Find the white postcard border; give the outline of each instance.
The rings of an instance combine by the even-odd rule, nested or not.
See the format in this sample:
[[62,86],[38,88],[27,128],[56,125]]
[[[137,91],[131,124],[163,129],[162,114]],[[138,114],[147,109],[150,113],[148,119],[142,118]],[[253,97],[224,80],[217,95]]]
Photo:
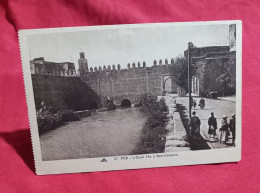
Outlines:
[[[173,166],[188,165],[228,162],[241,161],[241,130],[242,126],[241,122],[242,118],[242,42],[242,22],[238,20],[230,21],[191,22],[175,23],[138,24],[98,26],[61,28],[38,29],[32,30],[19,30],[19,39],[23,69],[26,97],[30,126],[33,150],[36,171],[37,175],[85,172],[102,171],[117,170],[132,169],[147,168]],[[217,25],[219,24],[236,24],[236,90],[236,124],[237,128],[236,147],[232,148],[217,149],[181,152],[175,152],[156,154],[148,154],[136,155],[140,157],[143,156],[143,158],[137,159],[132,159],[134,155],[106,157],[107,162],[101,162],[102,157],[96,158],[74,159],[66,160],[42,161],[39,135],[38,130],[32,83],[29,61],[29,51],[27,41],[27,36],[35,34],[44,34],[66,32],[70,32],[94,30],[101,30],[127,28],[158,27],[196,25]]]

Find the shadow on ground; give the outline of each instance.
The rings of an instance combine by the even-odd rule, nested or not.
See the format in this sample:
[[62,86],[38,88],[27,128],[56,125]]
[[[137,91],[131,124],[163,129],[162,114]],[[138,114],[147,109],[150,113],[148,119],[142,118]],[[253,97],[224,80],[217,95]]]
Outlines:
[[200,136],[200,139],[196,139],[196,140],[191,138],[189,125],[189,121],[188,112],[186,108],[186,107],[181,104],[177,104],[177,108],[179,112],[184,126],[187,134],[188,134],[188,138],[190,145],[191,150],[203,150],[210,149],[210,148],[205,140]]
[[23,160],[24,162],[32,172],[35,172],[33,155],[32,151],[32,147],[30,134],[30,130],[28,129],[24,129],[22,130],[21,130],[13,132],[0,132],[0,137],[4,139],[7,143],[15,149],[18,154]]

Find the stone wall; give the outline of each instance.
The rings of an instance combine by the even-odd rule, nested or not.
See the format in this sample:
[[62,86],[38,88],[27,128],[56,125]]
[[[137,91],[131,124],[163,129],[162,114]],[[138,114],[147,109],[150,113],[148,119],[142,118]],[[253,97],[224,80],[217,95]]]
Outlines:
[[32,74],[32,79],[34,95],[36,106],[37,109],[42,101],[46,102],[47,106],[51,106],[54,108],[60,108],[60,107],[74,110],[78,110],[93,109],[96,104],[100,104],[100,99],[93,89],[88,86],[78,77],[67,77],[48,75],[36,75]]
[[[224,69],[224,63],[230,62],[230,60],[234,60],[234,61],[233,65],[236,65],[235,60],[236,52],[227,52],[223,53],[222,52],[218,53],[213,53],[215,54],[209,53],[204,56],[206,57],[198,57],[197,59],[193,61],[193,65],[195,65],[197,69],[195,74],[193,77],[193,81],[195,76],[199,82],[199,93],[194,94],[198,94],[202,96],[206,96],[207,92],[214,91],[220,92],[221,91],[216,81],[219,76],[223,73]],[[235,85],[236,73],[235,71],[230,74],[231,76],[232,85],[234,85],[234,89],[235,89]],[[235,66],[234,67],[235,70]]]
[[[83,74],[80,78],[96,92],[103,100],[110,99],[114,100],[116,104],[120,104],[123,99],[127,99],[131,101],[132,104],[138,104],[143,96],[147,94],[156,95],[162,95],[163,81],[165,76],[166,78],[169,73],[168,65],[161,65],[150,67],[140,67],[140,65],[135,66],[133,68],[117,70],[115,68],[101,69],[93,71],[91,69],[90,73]],[[167,90],[173,92],[177,92],[177,87],[170,78],[166,83]]]
[[201,97],[202,96],[204,96],[208,93],[206,92],[214,91],[218,91],[218,87],[217,84],[216,79],[220,76],[223,64],[225,59],[221,58],[216,58],[218,59],[205,59],[205,63],[199,67],[202,68],[198,71],[202,71],[204,72],[199,74],[200,80],[200,88],[199,88]]

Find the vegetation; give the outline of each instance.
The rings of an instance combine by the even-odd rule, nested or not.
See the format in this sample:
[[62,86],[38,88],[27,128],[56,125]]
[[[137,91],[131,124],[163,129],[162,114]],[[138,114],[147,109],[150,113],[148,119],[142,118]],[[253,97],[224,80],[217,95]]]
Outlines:
[[37,115],[38,130],[40,135],[47,132],[52,130],[64,124],[64,123],[59,115],[55,114],[51,114],[47,112],[38,112]]
[[230,95],[235,94],[236,88],[235,82],[236,72],[236,61],[235,57],[231,57],[230,59],[225,62],[224,62],[221,75],[216,79],[217,85],[218,83],[219,90],[221,90],[223,94],[223,96],[228,95]]
[[113,100],[107,100],[105,107],[109,109],[107,110],[115,110],[116,108],[116,106]]
[[165,130],[165,125],[167,121],[167,117],[165,112],[169,110],[168,109],[166,105],[164,100],[162,98],[160,101],[156,101],[156,97],[149,96],[151,97],[146,97],[142,99],[141,106],[141,110],[148,115],[148,118],[142,130],[140,141],[137,145],[136,149],[134,150],[133,154],[141,154],[156,153],[160,153],[164,152],[165,144],[165,136],[167,133],[166,128]]
[[[170,72],[172,76],[173,74],[173,79],[176,84],[187,92],[188,92],[188,62],[186,58],[179,56],[181,57],[176,57],[173,61],[173,65],[170,65]],[[195,71],[195,68],[192,64],[190,70],[191,76],[193,75]]]
[[167,107],[163,98],[159,101],[157,101],[157,97],[155,96],[148,96],[143,98],[142,97],[141,104],[141,111],[145,112],[146,113],[151,114],[155,112],[164,112],[168,111],[168,107]]
[[80,120],[80,117],[77,115],[72,112],[74,111],[68,110],[61,110],[58,112],[54,114],[53,111],[53,109],[51,107],[47,108],[46,104],[42,102],[41,104],[41,108],[37,111],[37,116],[38,130],[40,135],[47,132],[52,130],[60,126],[65,124],[67,122],[71,121],[75,121]]

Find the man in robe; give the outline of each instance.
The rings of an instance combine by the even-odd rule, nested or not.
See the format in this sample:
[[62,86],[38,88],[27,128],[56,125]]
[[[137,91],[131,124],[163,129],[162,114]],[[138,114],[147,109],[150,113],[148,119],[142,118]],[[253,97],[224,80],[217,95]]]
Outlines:
[[199,118],[199,117],[196,116],[196,112],[195,111],[191,114],[193,115],[190,121],[191,132],[191,136],[197,138],[201,137],[200,136],[200,128],[201,122]]

